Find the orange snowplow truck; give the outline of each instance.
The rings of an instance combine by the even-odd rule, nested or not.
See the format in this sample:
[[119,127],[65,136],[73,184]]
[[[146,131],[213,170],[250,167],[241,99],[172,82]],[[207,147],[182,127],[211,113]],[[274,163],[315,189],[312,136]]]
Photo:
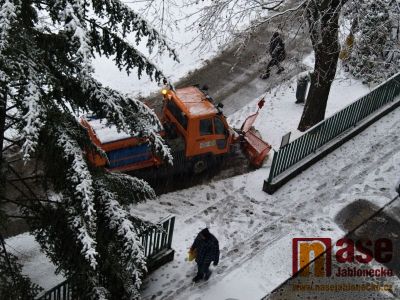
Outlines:
[[[271,149],[270,145],[262,140],[252,126],[259,112],[248,117],[240,129],[234,129],[229,126],[226,119],[221,110],[222,105],[214,105],[213,100],[202,90],[196,86],[191,86],[174,90],[163,90],[163,105],[162,114],[159,118],[163,128],[160,132],[171,149],[174,160],[174,169],[189,169],[196,173],[201,173],[219,161],[224,159],[237,148],[241,148],[253,166],[260,167]],[[154,168],[163,164],[162,160],[152,153],[146,139],[140,139],[118,132],[114,127],[106,126],[103,120],[82,117],[81,122],[88,130],[91,140],[107,154],[107,159],[89,153],[89,159],[97,166],[106,168],[112,171],[126,172],[149,168]],[[263,102],[259,102],[259,108],[262,107]]]

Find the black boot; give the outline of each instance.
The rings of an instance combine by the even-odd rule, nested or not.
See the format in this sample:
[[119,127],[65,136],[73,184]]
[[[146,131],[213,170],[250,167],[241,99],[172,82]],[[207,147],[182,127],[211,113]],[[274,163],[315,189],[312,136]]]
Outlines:
[[195,283],[199,282],[202,278],[202,276],[197,275],[191,280]]
[[212,271],[207,271],[209,272],[205,274],[205,278],[204,278],[206,282],[208,279],[209,279],[212,273]]

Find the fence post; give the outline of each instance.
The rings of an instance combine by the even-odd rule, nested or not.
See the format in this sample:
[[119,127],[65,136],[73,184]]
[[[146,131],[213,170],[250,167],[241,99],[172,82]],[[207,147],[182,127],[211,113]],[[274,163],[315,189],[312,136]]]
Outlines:
[[168,248],[171,248],[172,244],[172,239],[174,230],[175,216],[174,216],[168,221],[170,222],[169,226],[168,237],[168,243],[167,241]]
[[268,179],[268,183],[271,183],[274,176],[274,171],[276,163],[279,150],[277,151],[273,150],[274,152],[273,158],[271,166],[269,175]]

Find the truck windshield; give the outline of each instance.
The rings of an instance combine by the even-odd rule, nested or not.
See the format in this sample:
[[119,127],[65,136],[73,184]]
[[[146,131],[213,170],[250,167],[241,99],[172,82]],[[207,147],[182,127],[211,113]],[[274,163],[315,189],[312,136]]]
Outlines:
[[217,117],[214,118],[215,134],[219,134],[221,135],[225,134],[225,128],[224,124],[221,119],[220,119]]
[[202,119],[204,120],[200,120],[200,134],[201,136],[208,135],[212,135],[213,133],[213,126],[212,119]]
[[187,130],[187,127],[188,121],[186,116],[180,109],[173,101],[168,101],[167,104],[167,108],[171,113],[180,125],[186,130]]

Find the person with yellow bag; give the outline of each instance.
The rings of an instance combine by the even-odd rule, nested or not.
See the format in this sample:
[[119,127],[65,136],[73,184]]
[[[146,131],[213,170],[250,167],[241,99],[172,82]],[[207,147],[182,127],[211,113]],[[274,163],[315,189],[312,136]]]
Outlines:
[[211,234],[207,228],[201,230],[195,239],[189,251],[188,256],[188,260],[191,261],[195,260],[197,264],[198,268],[197,275],[193,278],[193,282],[198,283],[201,279],[208,280],[212,273],[209,268],[212,261],[214,266],[218,265],[220,256],[219,243],[215,236]]

